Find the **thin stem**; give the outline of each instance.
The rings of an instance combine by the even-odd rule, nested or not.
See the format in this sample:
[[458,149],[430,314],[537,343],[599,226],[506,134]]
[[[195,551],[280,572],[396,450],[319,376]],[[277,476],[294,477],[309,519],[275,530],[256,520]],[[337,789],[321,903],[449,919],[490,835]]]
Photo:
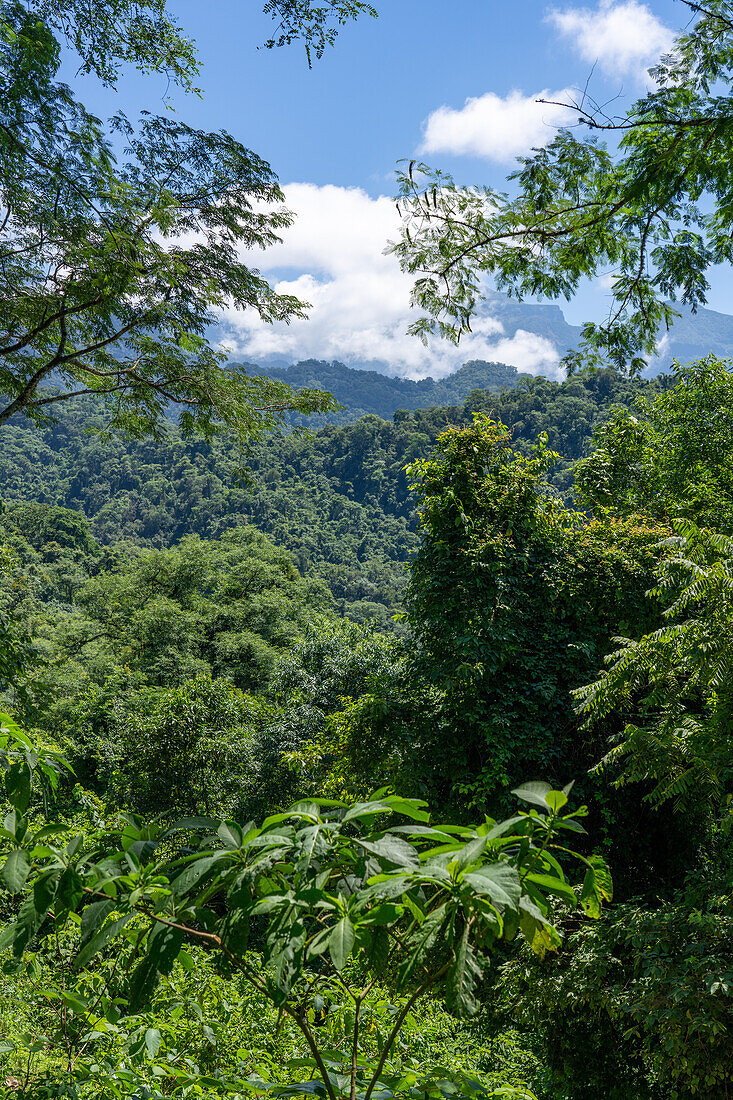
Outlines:
[[439,981],[448,970],[451,963],[447,963],[428,981],[419,986],[408,1000],[398,1015],[394,1025],[384,1044],[374,1073],[370,1081],[364,1096],[364,1100],[370,1100],[373,1091],[377,1084],[388,1055],[397,1037],[407,1015],[420,996]]
[[360,1014],[362,1002],[362,998],[355,998],[355,1006],[352,1045],[350,1096],[350,1100],[356,1100],[356,1082],[358,1055],[358,1050],[360,1023]]
[[284,1010],[296,1023],[303,1033],[318,1068],[327,1090],[330,1100],[337,1100],[336,1094],[332,1082],[317,1046],[315,1039],[306,1020],[305,1016],[295,1011],[292,1007],[285,1005]]

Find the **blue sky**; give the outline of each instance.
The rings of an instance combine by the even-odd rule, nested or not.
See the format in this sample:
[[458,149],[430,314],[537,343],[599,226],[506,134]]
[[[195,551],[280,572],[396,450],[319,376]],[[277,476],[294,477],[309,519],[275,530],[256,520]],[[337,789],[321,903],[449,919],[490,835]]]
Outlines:
[[[536,95],[584,85],[593,68],[591,89],[598,99],[613,95],[635,97],[644,90],[645,70],[691,15],[678,0],[592,0],[587,4],[530,0],[465,0],[458,5],[439,0],[374,0],[381,16],[345,27],[334,47],[309,71],[301,45],[275,50],[256,49],[272,29],[256,0],[172,0],[171,8],[197,43],[203,65],[200,80],[203,98],[173,94],[159,78],[126,74],[116,93],[102,91],[87,80],[76,81],[83,99],[99,112],[163,110],[166,93],[184,120],[211,129],[225,128],[271,163],[285,188],[288,204],[300,217],[280,248],[250,259],[280,285],[313,303],[309,321],[286,327],[263,326],[256,318],[233,313],[226,318],[228,339],[235,352],[256,360],[269,356],[339,358],[348,361],[389,363],[396,374],[444,374],[471,357],[502,359],[525,369],[553,373],[553,349],[528,339],[506,339],[499,323],[486,315],[472,343],[456,351],[438,342],[427,351],[406,334],[408,283],[382,251],[396,227],[392,197],[396,162],[416,155],[453,172],[460,181],[501,185],[517,154],[550,137],[563,114],[535,104]],[[603,310],[603,285],[588,288],[563,311],[574,323]],[[725,311],[733,280],[723,273],[716,278],[709,305]]]

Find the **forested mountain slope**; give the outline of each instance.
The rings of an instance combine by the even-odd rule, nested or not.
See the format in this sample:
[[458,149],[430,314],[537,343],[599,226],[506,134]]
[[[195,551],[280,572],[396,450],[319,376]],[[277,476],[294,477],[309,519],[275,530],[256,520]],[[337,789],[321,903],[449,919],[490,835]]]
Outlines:
[[570,485],[570,464],[585,453],[594,427],[605,419],[614,403],[627,404],[638,392],[656,389],[664,382],[631,381],[608,370],[558,383],[526,376],[501,394],[478,388],[460,405],[400,412],[389,422],[371,414],[350,425],[323,427],[312,435],[291,433],[272,436],[243,453],[223,438],[209,444],[199,439],[184,440],[171,422],[163,439],[137,441],[97,434],[103,423],[90,403],[78,398],[59,407],[57,422],[41,430],[23,421],[7,426],[0,462],[0,498],[6,501],[12,516],[12,501],[39,501],[80,511],[89,519],[92,535],[105,545],[127,540],[150,547],[168,547],[190,533],[216,539],[226,528],[252,523],[290,552],[301,573],[325,579],[338,609],[359,620],[374,618],[387,624],[401,602],[405,579],[404,564],[417,544],[415,508],[404,467],[425,455],[446,425],[469,423],[476,412],[499,418],[511,428],[516,446],[531,445],[544,430],[551,448],[563,456],[555,468],[554,483],[564,493]]
[[515,386],[521,375],[514,366],[477,360],[466,363],[454,373],[438,380],[427,377],[416,381],[386,375],[373,370],[352,369],[337,361],[331,362],[310,359],[284,367],[243,364],[253,374],[265,374],[270,378],[298,389],[322,389],[332,393],[343,408],[338,411],[306,418],[297,416],[297,420],[312,427],[327,423],[347,424],[366,414],[374,414],[389,420],[398,409],[410,411],[462,402],[474,389],[497,391]]

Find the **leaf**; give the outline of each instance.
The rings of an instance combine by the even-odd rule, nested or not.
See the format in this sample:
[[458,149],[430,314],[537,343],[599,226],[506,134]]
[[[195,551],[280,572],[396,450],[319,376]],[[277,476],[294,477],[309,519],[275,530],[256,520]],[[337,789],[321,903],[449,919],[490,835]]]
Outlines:
[[605,901],[610,902],[613,898],[613,886],[611,874],[605,859],[599,855],[592,855],[588,861],[594,870],[597,888]]
[[550,785],[545,782],[538,781],[525,784],[512,790],[512,794],[521,800],[531,804],[536,805],[546,810],[549,808],[546,797],[552,789]]
[[449,1009],[460,1016],[474,1015],[478,1007],[474,994],[475,988],[481,975],[481,970],[468,940],[469,926],[465,923],[455,956],[454,962],[449,970],[446,979],[446,998]]
[[568,803],[568,795],[563,791],[550,790],[546,796],[546,801],[547,805],[553,813],[557,813]]
[[531,873],[526,876],[525,881],[533,884],[539,887],[546,892],[553,894],[563,899],[572,908],[576,908],[577,900],[575,894],[571,886],[561,878],[552,875]]
[[36,893],[35,886],[33,891],[26,896],[20,906],[16,922],[5,931],[1,942],[3,947],[8,946],[12,943],[14,957],[20,958],[43,921],[45,914],[38,911],[36,907]]
[[236,823],[227,821],[221,823],[216,831],[219,838],[226,847],[233,850],[239,850],[242,846],[243,834],[241,829]]
[[82,942],[87,941],[100,926],[106,917],[112,910],[115,904],[113,899],[105,899],[105,900],[93,902],[84,908],[81,919],[81,932]]
[[404,911],[404,907],[391,903],[386,902],[367,912],[365,916],[371,926],[384,926],[391,925],[403,915]]
[[375,841],[366,841],[355,837],[356,843],[380,860],[384,860],[397,866],[412,868],[419,867],[419,857],[415,848],[400,837],[389,834]]
[[8,890],[14,894],[20,893],[24,887],[31,869],[27,854],[23,849],[14,849],[8,857],[0,873],[0,879]]
[[603,902],[612,900],[612,882],[609,870],[604,860],[599,856],[593,856],[588,861],[588,867],[585,875],[580,898],[581,904],[587,915],[593,918],[598,918],[601,914]]
[[396,795],[383,799],[393,812],[400,814],[418,822],[428,823],[431,814],[424,808],[428,805],[424,800],[412,799],[406,799]]
[[172,881],[171,890],[174,896],[180,896],[188,892],[191,888],[200,884],[216,867],[221,862],[230,862],[232,858],[231,852],[227,850],[198,859]]
[[155,1028],[148,1028],[145,1032],[144,1041],[146,1052],[149,1059],[153,1060],[156,1056],[159,1050],[161,1043],[161,1035],[159,1030]]
[[355,934],[354,927],[349,917],[345,916],[335,925],[328,942],[329,953],[336,970],[341,971],[350,957],[353,949]]
[[70,831],[70,826],[55,823],[43,827],[34,835],[33,840],[34,845],[51,836],[62,834]]
[[541,912],[530,898],[522,897],[520,904],[520,927],[533,952],[543,958],[547,951],[556,949],[561,943],[560,936],[552,926],[546,923]]
[[525,822],[527,818],[517,815],[498,823],[487,833],[487,840],[491,840],[502,836],[513,828],[514,825]]
[[157,983],[158,973],[168,974],[172,968],[183,942],[183,932],[159,924],[148,937],[148,951],[133,973],[130,984],[130,1006],[133,1012],[138,1010],[145,1003],[152,993]]
[[487,836],[474,839],[460,849],[456,856],[456,861],[461,868],[478,861],[484,853],[487,843]]
[[64,912],[73,912],[83,896],[83,884],[80,873],[73,867],[69,866],[60,875],[56,891],[55,902],[56,914],[60,917]]
[[447,903],[444,902],[427,916],[408,942],[408,950],[398,968],[397,977],[399,986],[404,986],[411,977],[416,969],[423,961],[427,953],[433,946],[445,922],[447,914]]
[[178,961],[184,971],[189,972],[193,971],[195,968],[195,962],[189,952],[184,949],[179,952]]
[[6,774],[5,783],[7,796],[13,807],[23,813],[27,808],[30,801],[31,785],[31,776],[29,766],[24,763],[17,762],[12,765]]
[[477,894],[488,897],[494,906],[501,912],[507,909],[517,909],[522,891],[519,875],[516,869],[506,864],[498,863],[482,867],[463,876],[463,881],[469,884]]
[[570,818],[566,818],[555,821],[555,828],[574,832],[582,835],[586,835],[586,829],[576,821]]
[[[128,913],[106,924],[83,946],[74,959],[74,969],[80,970],[87,966],[91,959],[108,945],[134,917],[135,913]],[[102,905],[107,904],[102,901]]]

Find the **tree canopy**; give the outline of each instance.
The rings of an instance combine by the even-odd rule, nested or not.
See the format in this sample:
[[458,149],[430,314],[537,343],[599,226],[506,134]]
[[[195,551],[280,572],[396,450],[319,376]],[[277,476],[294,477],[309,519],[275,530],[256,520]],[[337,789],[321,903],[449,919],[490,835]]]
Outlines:
[[[733,8],[729,0],[714,0],[703,6],[683,0],[696,14],[694,25],[677,37],[671,51],[651,70],[652,88],[620,116],[611,116],[586,93],[566,105],[575,111],[578,127],[561,129],[547,146],[519,159],[519,168],[509,176],[509,192],[457,184],[450,174],[412,161],[400,177],[399,204],[403,217],[403,236],[394,248],[404,269],[415,277],[412,301],[425,313],[411,328],[421,337],[434,332],[457,341],[468,330],[487,278],[512,296],[572,297],[584,280],[612,273],[612,304],[605,322],[586,322],[579,347],[565,357],[566,366],[611,364],[632,372],[642,369],[661,335],[674,321],[676,300],[694,307],[705,303],[711,266],[731,263],[733,204],[728,168],[733,150],[733,102],[730,97]],[[609,148],[598,138],[606,133],[618,143]]]
[[[194,47],[167,14],[163,0],[140,3],[111,0],[96,6],[93,17],[85,4],[67,5],[62,16],[54,4],[10,2],[3,5],[0,20],[0,165],[3,220],[0,230],[0,395],[0,427],[17,412],[41,420],[55,403],[82,392],[104,397],[109,422],[137,436],[155,431],[166,412],[176,407],[183,430],[210,434],[223,425],[245,438],[275,425],[287,410],[325,411],[334,403],[321,389],[296,394],[286,385],[225,365],[226,357],[211,344],[207,333],[223,306],[255,310],[266,322],[304,316],[304,303],[274,291],[256,269],[242,262],[242,252],[269,247],[292,221],[271,167],[229,134],[198,131],[175,117],[146,114],[135,125],[120,112],[106,125],[88,112],[58,76],[62,43],[76,52],[83,70],[112,85],[125,64],[165,73],[188,90],[198,68]],[[308,51],[320,56],[339,26],[369,6],[335,1],[318,7],[273,1],[264,9],[280,22],[274,46],[303,35]]]

